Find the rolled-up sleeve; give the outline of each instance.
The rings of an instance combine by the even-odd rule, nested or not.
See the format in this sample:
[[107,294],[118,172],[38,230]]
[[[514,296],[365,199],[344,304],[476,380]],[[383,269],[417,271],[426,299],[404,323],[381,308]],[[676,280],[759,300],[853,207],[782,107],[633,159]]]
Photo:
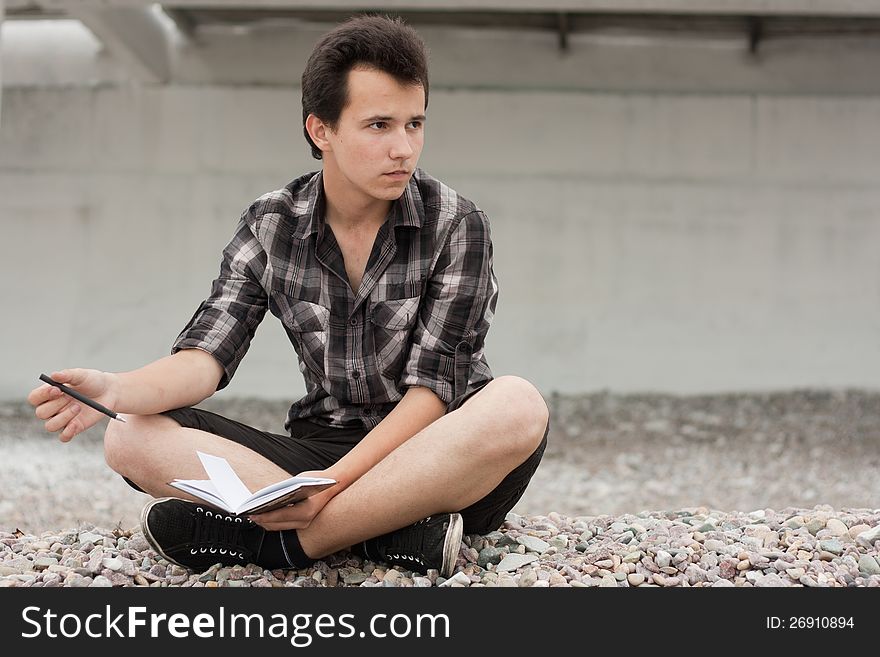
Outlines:
[[498,288],[492,265],[492,245],[488,219],[482,211],[474,211],[462,217],[451,229],[430,276],[413,332],[409,354],[399,384],[401,388],[420,386],[431,389],[445,403],[450,403],[455,396],[462,394],[469,380],[473,362],[481,358],[484,342],[494,314]]
[[200,349],[213,355],[223,368],[224,373],[218,385],[218,390],[227,386],[248,349],[252,338],[268,307],[267,295],[261,282],[266,269],[267,255],[247,223],[247,211],[239,222],[235,234],[223,251],[219,276],[213,281],[210,296],[203,301],[173,344],[171,354],[190,347]]

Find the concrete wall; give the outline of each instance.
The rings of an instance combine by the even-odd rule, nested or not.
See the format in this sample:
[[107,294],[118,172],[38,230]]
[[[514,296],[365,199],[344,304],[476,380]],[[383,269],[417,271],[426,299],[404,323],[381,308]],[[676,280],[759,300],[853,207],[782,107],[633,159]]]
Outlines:
[[[492,218],[501,297],[486,351],[496,374],[517,373],[533,380],[545,393],[609,390],[689,393],[805,387],[880,387],[880,100],[875,79],[877,44],[770,46],[762,61],[747,60],[739,43],[719,60],[717,43],[657,43],[644,52],[620,42],[577,42],[557,70],[551,37],[493,36],[490,59],[469,66],[455,40],[473,40],[461,31],[429,40],[435,69],[423,166],[477,202]],[[0,294],[2,298],[0,399],[22,398],[41,372],[75,365],[121,372],[162,356],[208,290],[240,212],[256,196],[316,167],[300,135],[298,89],[277,79],[245,84],[240,71],[205,66],[200,84],[195,65],[216,43],[177,52],[177,78],[167,86],[131,83],[87,34],[46,41],[42,52],[7,26],[3,33],[3,108],[0,126]],[[294,354],[269,314],[226,394],[290,399],[304,392]],[[549,65],[512,75],[505,66],[529,48]],[[317,30],[290,44],[286,55],[307,53]],[[639,71],[628,90],[626,75],[607,85],[616,60],[619,70]],[[288,59],[287,77],[298,78],[301,57]],[[277,61],[278,53],[267,47],[256,62]],[[677,76],[676,63],[689,61],[688,79]],[[505,84],[485,85],[493,66]],[[693,61],[704,53],[705,69]]]

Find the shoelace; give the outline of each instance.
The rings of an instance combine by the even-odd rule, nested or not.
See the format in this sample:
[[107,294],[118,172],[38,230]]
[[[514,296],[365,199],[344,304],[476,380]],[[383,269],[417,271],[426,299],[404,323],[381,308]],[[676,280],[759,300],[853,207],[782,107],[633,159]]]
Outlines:
[[388,546],[385,551],[385,558],[388,560],[393,560],[416,563],[423,566],[425,565],[424,556],[424,545],[422,540],[424,537],[424,532],[420,531],[423,526],[431,520],[430,516],[415,523],[405,530],[396,532],[393,535],[394,540],[392,545]]
[[235,516],[231,516],[197,507],[194,516],[195,528],[194,532],[193,543],[196,547],[190,549],[191,554],[203,553],[218,554],[228,554],[233,557],[240,558],[245,558],[245,552],[250,553],[242,544],[241,530],[245,526],[242,518]]

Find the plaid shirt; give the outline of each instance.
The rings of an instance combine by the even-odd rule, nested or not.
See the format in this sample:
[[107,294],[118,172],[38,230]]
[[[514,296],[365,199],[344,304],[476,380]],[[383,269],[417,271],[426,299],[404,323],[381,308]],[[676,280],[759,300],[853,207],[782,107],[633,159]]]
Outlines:
[[291,406],[285,427],[289,432],[291,420],[307,418],[332,426],[372,428],[389,413],[411,385],[429,388],[445,403],[493,378],[482,349],[497,301],[497,281],[492,268],[492,247],[487,215],[447,186],[417,168],[403,195],[393,205],[377,236],[356,295],[350,287],[341,251],[333,234],[324,224],[324,196],[321,172],[304,175],[282,189],[259,197],[242,215],[235,234],[224,250],[219,276],[214,280],[210,296],[204,300],[172,346],[172,352],[194,347],[212,354],[225,369],[217,390],[228,385],[267,309],[280,319],[297,354],[308,394]]

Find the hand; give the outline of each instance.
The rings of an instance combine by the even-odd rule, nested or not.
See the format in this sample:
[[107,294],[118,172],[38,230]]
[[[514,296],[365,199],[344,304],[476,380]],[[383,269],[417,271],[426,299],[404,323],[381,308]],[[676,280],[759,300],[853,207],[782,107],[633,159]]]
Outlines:
[[[251,515],[250,519],[265,529],[275,531],[289,529],[303,529],[308,527],[312,521],[330,500],[342,490],[338,484],[310,496],[295,504],[264,513]],[[326,471],[304,471],[296,476],[323,477],[334,478]]]
[[[35,413],[36,417],[45,421],[46,430],[53,433],[60,432],[60,440],[66,443],[107,416],[64,393],[57,387],[45,383],[30,392],[26,400],[36,408]],[[76,368],[50,373],[51,378],[72,388],[111,409],[116,405],[118,394],[115,375],[97,370]]]

